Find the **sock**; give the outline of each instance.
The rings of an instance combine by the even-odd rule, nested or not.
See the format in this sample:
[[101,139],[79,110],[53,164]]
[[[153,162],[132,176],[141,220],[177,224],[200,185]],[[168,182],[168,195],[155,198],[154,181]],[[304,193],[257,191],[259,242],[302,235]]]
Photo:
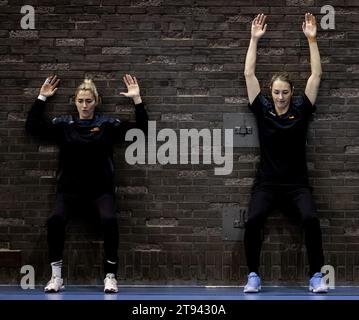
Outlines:
[[105,260],[104,270],[104,274],[107,276],[109,274],[113,274],[116,279],[116,277],[117,269],[118,265],[117,261],[115,261]]
[[52,273],[52,277],[57,277],[61,278],[61,272],[62,264],[62,260],[54,262],[51,263]]

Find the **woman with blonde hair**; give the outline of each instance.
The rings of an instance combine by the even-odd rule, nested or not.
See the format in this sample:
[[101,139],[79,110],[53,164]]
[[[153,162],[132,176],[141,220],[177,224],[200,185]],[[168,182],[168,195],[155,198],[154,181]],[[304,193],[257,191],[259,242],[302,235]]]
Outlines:
[[113,145],[124,137],[127,130],[135,127],[147,131],[148,116],[141,98],[139,86],[136,78],[127,74],[122,78],[129,92],[121,92],[122,95],[133,99],[136,117],[136,122],[122,121],[116,118],[95,112],[100,102],[99,94],[93,81],[86,78],[77,89],[75,95],[75,103],[78,115],[65,115],[57,117],[50,122],[44,114],[46,100],[55,94],[58,89],[59,80],[56,76],[48,77],[40,89],[40,93],[29,112],[26,123],[26,130],[32,135],[50,138],[59,145],[59,168],[57,178],[57,193],[54,211],[47,221],[47,239],[49,250],[49,259],[52,271],[52,277],[44,288],[44,292],[58,292],[64,288],[61,271],[65,238],[65,228],[69,218],[70,209],[76,204],[93,204],[97,210],[101,219],[104,242],[104,292],[109,293],[119,292],[116,277],[118,265],[118,228],[116,216],[113,152]]

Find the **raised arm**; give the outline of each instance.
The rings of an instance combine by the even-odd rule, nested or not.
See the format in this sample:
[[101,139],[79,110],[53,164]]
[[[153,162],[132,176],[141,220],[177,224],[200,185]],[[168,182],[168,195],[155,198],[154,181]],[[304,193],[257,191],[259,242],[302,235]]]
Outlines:
[[122,123],[120,131],[121,131],[121,136],[125,134],[128,130],[134,128],[138,128],[142,130],[146,133],[148,129],[148,115],[141,98],[139,85],[136,78],[128,74],[127,74],[122,78],[127,88],[128,92],[120,92],[120,94],[133,99],[135,106],[136,122],[127,121]]
[[44,136],[50,138],[55,135],[55,129],[51,122],[45,117],[44,112],[45,106],[45,102],[47,98],[53,96],[56,92],[58,88],[57,87],[60,81],[55,75],[47,78],[40,89],[39,96],[35,101],[28,114],[26,122],[25,127],[28,132],[33,135],[39,135]]
[[250,104],[254,101],[255,97],[259,94],[260,90],[260,86],[258,80],[255,75],[256,60],[257,50],[257,45],[259,40],[265,33],[267,28],[267,24],[265,24],[266,16],[263,14],[258,14],[252,22],[251,27],[251,37],[249,47],[246,55],[245,66],[244,74],[246,82],[247,92]]
[[319,50],[316,37],[317,33],[317,29],[316,20],[314,16],[309,13],[305,13],[305,20],[302,26],[303,31],[308,40],[309,45],[310,55],[311,74],[307,82],[305,93],[314,106],[316,100],[320,84],[322,72]]

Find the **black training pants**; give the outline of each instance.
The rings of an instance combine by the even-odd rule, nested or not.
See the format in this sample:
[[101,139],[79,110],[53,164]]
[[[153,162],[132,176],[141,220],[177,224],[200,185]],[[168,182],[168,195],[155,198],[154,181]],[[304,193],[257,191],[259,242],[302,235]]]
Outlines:
[[[100,216],[104,239],[104,247],[105,273],[117,273],[118,247],[118,242],[119,238],[116,214],[115,198],[113,194],[107,193],[95,198],[78,197],[58,192],[54,211],[47,221],[47,238],[49,249],[49,258],[50,262],[62,260],[65,240],[65,231],[66,225],[70,217],[70,213],[73,208],[74,204],[78,205],[79,201],[91,202],[96,208]],[[111,264],[106,262],[108,260],[115,263]]]
[[324,259],[322,245],[322,237],[319,220],[317,216],[314,201],[309,187],[277,186],[272,186],[254,185],[252,193],[248,213],[248,219],[245,225],[244,243],[245,251],[249,272],[254,272],[258,273],[260,262],[260,256],[262,241],[262,232],[264,225],[269,213],[277,205],[285,200],[300,214],[302,226],[304,230],[305,242],[308,258],[310,276],[320,271],[324,263]]

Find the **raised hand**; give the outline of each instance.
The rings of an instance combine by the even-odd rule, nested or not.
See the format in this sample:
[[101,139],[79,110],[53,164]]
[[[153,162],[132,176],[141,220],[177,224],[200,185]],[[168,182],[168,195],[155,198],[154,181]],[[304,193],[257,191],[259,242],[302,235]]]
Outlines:
[[131,75],[127,74],[123,77],[123,80],[127,88],[128,92],[120,92],[120,94],[133,99],[134,101],[140,99],[140,91],[138,83],[136,77],[132,77]]
[[61,80],[56,78],[58,77],[55,75],[53,76],[51,76],[46,79],[40,90],[40,95],[42,95],[46,97],[49,97],[53,96],[56,92],[58,88],[57,87],[60,81]]
[[310,13],[306,13],[305,15],[305,19],[302,25],[302,28],[305,35],[308,39],[312,39],[316,37],[317,31],[317,27],[316,20],[315,16]]
[[251,29],[251,35],[252,39],[258,39],[262,37],[265,33],[267,28],[267,24],[265,24],[266,16],[263,14],[258,14],[254,19],[252,22]]

